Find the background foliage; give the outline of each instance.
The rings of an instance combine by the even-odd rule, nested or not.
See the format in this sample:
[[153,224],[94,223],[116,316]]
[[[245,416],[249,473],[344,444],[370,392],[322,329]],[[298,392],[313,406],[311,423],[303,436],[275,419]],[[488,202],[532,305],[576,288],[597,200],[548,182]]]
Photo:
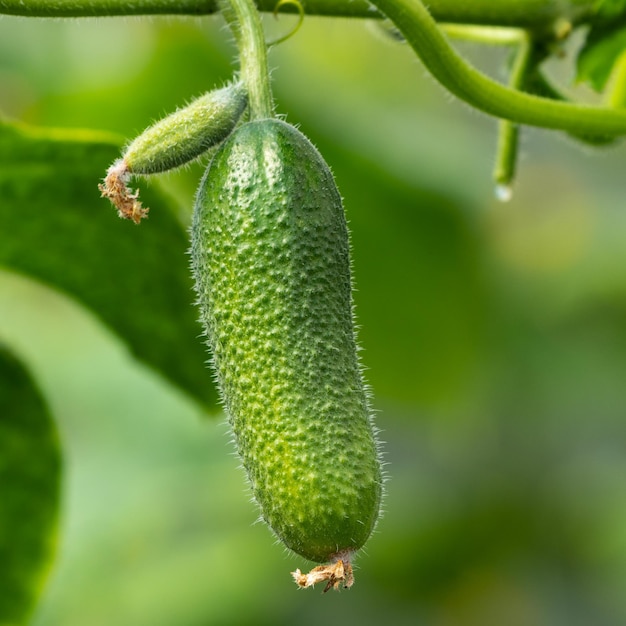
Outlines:
[[[581,148],[551,132],[527,131],[524,137],[525,154],[512,202],[496,204],[489,181],[496,123],[453,102],[427,78],[409,49],[386,38],[366,22],[308,18],[297,35],[270,54],[278,108],[316,143],[335,172],[351,225],[360,338],[386,447],[390,477],[385,516],[358,564],[357,585],[348,593],[296,592],[287,572],[304,565],[278,548],[250,505],[221,417],[206,418],[204,409],[138,361],[93,311],[13,270],[0,270],[0,338],[30,364],[57,420],[65,461],[60,547],[55,567],[32,622],[36,626],[267,624],[315,624],[322,620],[438,626],[618,625],[626,621],[626,502],[624,498],[626,385],[626,221],[622,191],[623,145],[602,153]],[[218,19],[122,19],[47,21],[4,17],[0,22],[0,111],[36,126],[96,128],[131,139],[150,122],[230,76],[235,52]],[[102,246],[88,240],[89,220],[71,233],[82,254],[116,253],[123,244],[142,261],[148,240],[163,220],[186,222],[202,167],[194,166],[150,185],[152,214],[140,228],[120,221],[96,189],[80,188],[81,207],[96,220],[110,220]],[[154,342],[173,350],[190,341],[190,326],[176,313],[164,329],[144,310],[138,319],[154,325]],[[127,270],[150,280],[147,294],[158,302],[173,289],[165,269],[144,272],[141,263]],[[464,45],[462,50],[497,77],[506,56]],[[102,259],[92,262],[93,278],[111,294],[117,278],[104,276]],[[38,245],[55,252],[51,262],[63,262],[52,231]],[[552,66],[551,73],[567,86],[566,60]],[[156,262],[182,246],[175,234]],[[173,356],[165,371],[185,365]],[[171,306],[181,306],[182,291]]]

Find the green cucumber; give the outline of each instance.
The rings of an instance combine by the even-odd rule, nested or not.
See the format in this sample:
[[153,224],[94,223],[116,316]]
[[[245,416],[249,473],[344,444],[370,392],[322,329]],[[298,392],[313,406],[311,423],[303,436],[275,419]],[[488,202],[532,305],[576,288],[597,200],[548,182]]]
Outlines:
[[173,169],[194,160],[227,137],[240,119],[247,105],[247,94],[242,84],[235,82],[220,89],[216,89],[207,93],[152,125],[130,143],[124,152],[123,159],[129,173],[133,175],[148,175],[160,173]]
[[99,185],[102,197],[107,197],[117,209],[120,217],[133,220],[137,225],[148,213],[149,209],[144,207],[138,197],[138,192],[130,189],[127,185],[133,176],[147,176],[164,172],[189,163],[220,143],[231,133],[247,107],[247,93],[242,83],[236,82],[222,88],[211,91],[196,99],[186,106],[162,119],[147,129],[127,146],[122,158],[116,160],[109,168],[103,183]]
[[382,488],[381,464],[366,386],[362,378],[354,333],[348,235],[341,199],[330,170],[311,142],[291,125],[276,119],[261,119],[241,125],[218,149],[199,188],[192,226],[192,261],[200,310],[225,407],[242,460],[264,520],[287,547],[311,561],[349,564],[350,556],[365,544],[379,517]]

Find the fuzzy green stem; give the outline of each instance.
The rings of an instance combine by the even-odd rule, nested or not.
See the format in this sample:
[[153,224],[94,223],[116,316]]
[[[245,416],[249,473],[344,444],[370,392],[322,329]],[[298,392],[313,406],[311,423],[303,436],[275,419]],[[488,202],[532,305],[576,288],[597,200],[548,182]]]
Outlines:
[[[433,18],[420,0],[372,0],[372,4],[394,22],[434,76],[455,95],[484,112],[519,123],[564,130],[573,134],[606,137],[626,134],[626,110],[594,107],[554,100],[517,92],[490,79],[470,66],[456,53],[433,19],[464,23],[494,24],[522,27],[533,32],[537,38],[553,36],[556,25],[626,20],[626,5],[590,0],[449,0],[429,0]],[[0,0],[0,13],[47,17],[140,14],[209,14],[217,9],[217,0],[90,0]],[[249,86],[254,115],[271,114],[271,98],[264,91],[269,92],[269,80],[259,78],[267,69],[266,62],[250,63],[247,52],[242,55],[242,75]],[[305,9],[309,14],[342,15],[357,17],[379,17],[366,0],[308,0]],[[273,10],[277,0],[258,0],[260,10]],[[222,0],[234,5],[252,6],[252,0]],[[265,48],[257,42],[257,59],[262,61],[265,56]],[[248,65],[257,65],[257,78],[253,78]]]
[[392,20],[435,78],[452,93],[476,108],[497,117],[528,125],[596,135],[620,135],[626,133],[626,111],[556,101],[516,91],[497,82],[472,67],[456,52],[420,0],[371,0],[375,5]]
[[248,92],[250,119],[265,119],[273,116],[273,106],[268,67],[266,45],[262,26],[259,15],[253,0],[220,0],[223,14],[233,33],[239,50],[240,70],[240,77]]
[[[439,21],[472,24],[511,26],[543,32],[558,19],[569,19],[573,24],[588,23],[597,19],[617,19],[619,15],[604,16],[597,0],[429,0],[428,6],[434,18]],[[0,0],[0,13],[36,17],[65,17],[166,14],[183,14],[194,15],[215,13],[218,9],[218,0],[117,0]],[[379,17],[367,0],[307,0],[305,10],[307,14],[352,17]],[[258,0],[258,10],[272,12],[277,0]],[[626,8],[621,10],[622,17],[626,12]],[[287,9],[296,12],[295,8]]]
[[217,12],[217,0],[138,0],[131,2],[127,0],[0,0],[0,14],[16,15],[31,17],[47,17],[51,18],[68,17],[96,17],[103,16],[176,14],[185,15],[202,15]]

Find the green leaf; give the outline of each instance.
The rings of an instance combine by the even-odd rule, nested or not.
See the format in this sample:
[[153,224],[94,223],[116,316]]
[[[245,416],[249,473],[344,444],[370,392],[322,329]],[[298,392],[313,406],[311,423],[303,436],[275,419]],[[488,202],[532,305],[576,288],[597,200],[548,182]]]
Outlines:
[[206,354],[197,321],[187,256],[188,240],[186,229],[177,218],[163,196],[149,188],[142,196],[147,206],[152,207],[149,219],[139,227],[119,220],[109,202],[100,198],[97,186],[112,161],[119,157],[119,144],[110,136],[89,131],[37,130],[0,121],[0,265],[35,278],[65,292],[90,309],[124,341],[136,357],[162,374],[209,409],[215,409],[217,396],[210,373],[205,368]]
[[626,10],[626,0],[597,0],[594,9],[597,16],[603,19],[615,19],[615,18],[623,15]]
[[434,406],[449,402],[460,394],[464,383],[484,358],[484,321],[488,305],[478,235],[469,218],[472,205],[459,206],[443,194],[427,190],[418,184],[420,173],[415,174],[416,184],[406,184],[385,170],[384,166],[346,149],[332,136],[325,138],[318,135],[314,140],[331,165],[344,201],[351,233],[356,312],[366,380],[372,385],[375,403],[385,398],[408,405]]
[[588,82],[599,94],[603,91],[610,77],[612,70],[619,58],[626,50],[626,25],[608,27],[604,26],[593,27],[589,32],[585,43],[578,56],[577,63],[577,81],[582,82]]
[[55,427],[43,400],[28,373],[18,361],[0,343],[0,624],[23,624],[33,608],[55,552],[60,491],[61,457]]

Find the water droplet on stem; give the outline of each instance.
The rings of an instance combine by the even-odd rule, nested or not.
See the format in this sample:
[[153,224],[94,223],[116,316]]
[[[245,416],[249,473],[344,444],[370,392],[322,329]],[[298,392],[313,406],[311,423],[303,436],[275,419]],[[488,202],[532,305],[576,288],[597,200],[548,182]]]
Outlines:
[[496,185],[494,192],[496,199],[501,202],[507,202],[511,200],[513,193],[512,189],[510,185],[500,183]]

